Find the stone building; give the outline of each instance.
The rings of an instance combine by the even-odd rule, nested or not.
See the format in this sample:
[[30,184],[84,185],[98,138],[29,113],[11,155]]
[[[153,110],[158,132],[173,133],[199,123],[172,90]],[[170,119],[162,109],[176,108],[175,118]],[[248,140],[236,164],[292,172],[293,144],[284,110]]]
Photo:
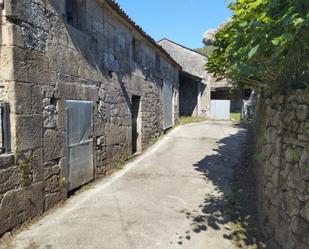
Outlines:
[[0,235],[51,208],[60,201],[67,197],[68,192],[105,174],[130,157],[146,148],[150,141],[175,123],[178,117],[179,72],[181,68],[166,51],[162,48],[124,13],[117,3],[111,0],[0,0],[1,15],[0,32],[0,98],[1,105],[0,168]]
[[[230,111],[233,112],[240,112],[243,104],[243,99],[249,99],[250,97],[251,92],[251,88],[248,88],[248,87],[243,90],[239,90],[233,89],[232,85],[226,80],[217,80],[213,77],[210,78],[210,83],[212,87],[211,94],[211,99],[214,100],[230,100]],[[209,48],[214,46],[215,40],[215,36],[219,30],[223,29],[226,24],[227,23],[222,23],[218,28],[209,30],[203,34],[203,42],[205,46]]]
[[202,55],[195,51],[174,42],[168,39],[164,38],[157,43],[164,48],[182,67],[179,77],[180,81],[179,96],[179,107],[180,115],[189,116],[199,116],[210,117],[210,107],[211,91],[210,76],[205,69],[206,57]]

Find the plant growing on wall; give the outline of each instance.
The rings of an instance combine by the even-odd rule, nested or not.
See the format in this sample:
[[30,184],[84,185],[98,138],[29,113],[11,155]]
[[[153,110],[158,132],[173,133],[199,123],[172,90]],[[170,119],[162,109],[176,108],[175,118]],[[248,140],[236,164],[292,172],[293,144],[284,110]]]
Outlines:
[[226,26],[217,33],[215,44],[215,50],[209,58],[207,65],[207,69],[219,78],[226,78],[237,87],[249,86],[257,88],[261,88],[268,89],[272,91],[285,90],[296,88],[308,88],[309,78],[309,0],[238,0],[232,2],[229,6],[233,12],[233,16]]
[[31,175],[35,158],[32,156],[30,156],[30,157],[24,160],[19,160],[18,162],[19,170],[19,174],[22,187],[24,187],[30,185],[31,181]]

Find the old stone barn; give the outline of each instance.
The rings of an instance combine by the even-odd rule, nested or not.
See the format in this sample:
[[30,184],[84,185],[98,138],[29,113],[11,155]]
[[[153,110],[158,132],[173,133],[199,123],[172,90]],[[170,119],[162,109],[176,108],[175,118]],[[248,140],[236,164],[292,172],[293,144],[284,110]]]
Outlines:
[[1,141],[0,170],[0,235],[18,226],[29,219],[42,213],[67,197],[68,192],[103,175],[135,154],[145,149],[152,139],[160,135],[164,130],[173,126],[178,117],[178,96],[179,92],[178,73],[181,68],[172,57],[126,15],[113,0],[17,0],[1,0],[0,50],[1,58],[0,63]]
[[210,117],[211,107],[211,77],[209,73],[205,70],[206,57],[202,55],[195,51],[175,42],[168,39],[164,38],[157,43],[162,46],[182,67],[179,76],[180,87],[179,98],[180,101],[179,106],[179,111],[181,115],[186,116],[195,116]]
[[158,42],[173,58],[177,62],[183,67],[179,74],[179,113],[183,116],[198,116],[221,120],[230,119],[230,112],[241,112],[243,100],[249,98],[251,93],[251,89],[239,90],[233,89],[233,87],[224,79],[217,80],[213,75],[206,70],[207,57],[193,50],[166,38],[164,38]]

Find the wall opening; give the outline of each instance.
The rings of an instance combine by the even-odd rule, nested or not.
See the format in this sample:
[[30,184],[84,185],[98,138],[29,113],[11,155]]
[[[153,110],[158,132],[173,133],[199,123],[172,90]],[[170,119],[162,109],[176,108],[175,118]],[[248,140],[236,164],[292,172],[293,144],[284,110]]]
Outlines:
[[159,54],[156,54],[155,59],[155,68],[157,73],[161,73],[161,60]]
[[132,154],[134,154],[138,153],[142,151],[142,138],[141,129],[142,125],[141,112],[141,97],[136,95],[133,95],[132,98]]
[[87,23],[86,8],[86,1],[84,0],[66,0],[66,18],[67,24],[68,24],[81,31],[84,31],[86,27]]
[[7,153],[11,152],[10,130],[10,113],[9,104],[7,103],[0,103],[0,154]]
[[181,116],[197,116],[198,114],[198,109],[199,89],[200,81],[197,81],[196,79],[185,74],[180,74],[180,78],[179,99],[179,111]]
[[133,61],[134,61],[139,64],[141,63],[141,42],[135,39],[133,39],[132,42],[132,57]]

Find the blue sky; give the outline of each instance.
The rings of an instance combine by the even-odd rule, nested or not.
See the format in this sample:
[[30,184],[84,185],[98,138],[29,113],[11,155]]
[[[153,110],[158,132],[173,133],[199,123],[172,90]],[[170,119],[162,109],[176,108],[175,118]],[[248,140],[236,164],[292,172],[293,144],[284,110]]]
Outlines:
[[134,21],[156,40],[159,40],[165,37],[190,48],[202,47],[202,34],[209,29],[214,28],[226,20],[227,20],[231,13],[227,7],[228,3],[224,0],[116,0],[120,5],[129,15]]

